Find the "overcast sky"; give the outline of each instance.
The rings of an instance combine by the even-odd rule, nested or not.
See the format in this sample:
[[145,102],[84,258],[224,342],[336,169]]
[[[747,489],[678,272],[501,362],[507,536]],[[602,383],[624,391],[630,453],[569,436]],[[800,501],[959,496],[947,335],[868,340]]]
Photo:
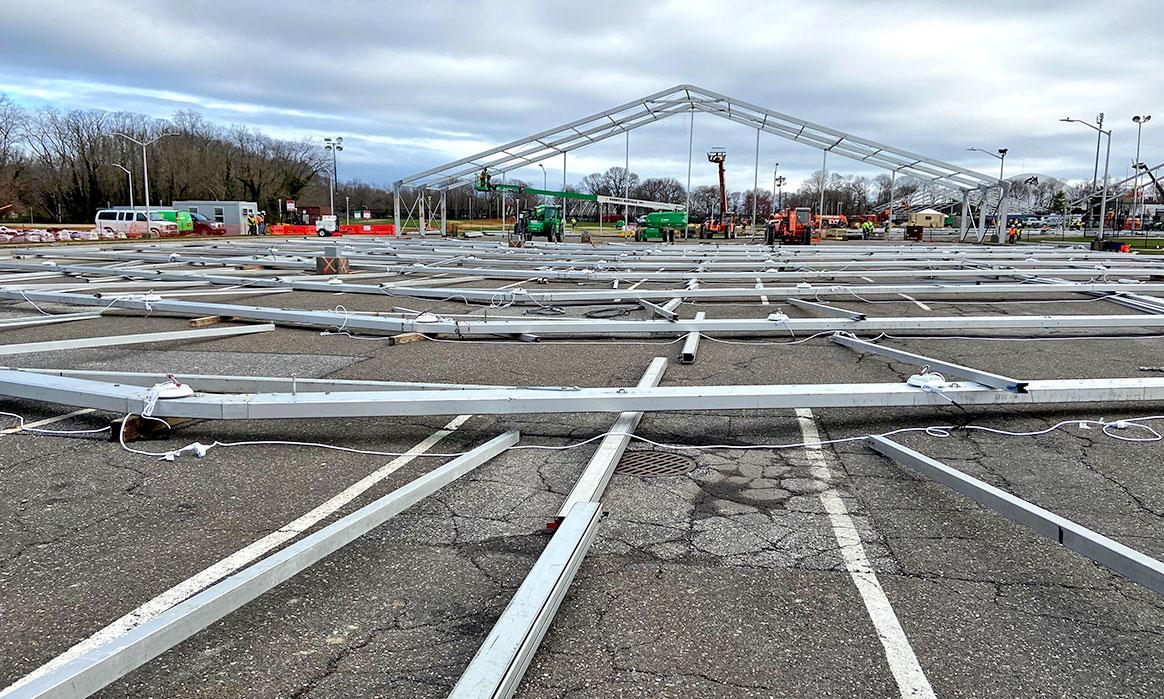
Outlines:
[[[1007,175],[1031,171],[1071,179],[1091,178],[1095,154],[1095,131],[1057,121],[1064,116],[1093,120],[1101,110],[1113,132],[1111,170],[1117,180],[1131,172],[1136,136],[1132,115],[1160,113],[1143,131],[1142,161],[1164,163],[1164,14],[1154,2],[988,1],[830,2],[643,2],[592,0],[584,2],[384,2],[283,0],[279,2],[60,1],[6,3],[0,26],[0,90],[24,105],[128,110],[162,116],[193,107],[215,122],[252,125],[281,138],[345,136],[339,175],[383,183],[683,82],[892,145],[996,174],[998,160],[965,149],[1008,147]],[[703,114],[695,119],[693,184],[711,183],[714,172],[701,153],[714,145],[728,148],[729,188],[746,189],[753,183],[754,130]],[[687,178],[687,117],[678,117],[631,133],[631,168],[643,175]],[[770,187],[774,162],[794,185],[820,165],[820,151],[764,134],[759,153],[760,185]],[[569,180],[623,162],[623,143],[618,139],[570,154]],[[829,169],[877,174],[837,158]],[[547,162],[551,183],[561,180],[561,162]],[[533,168],[517,176],[540,184],[542,172]]]

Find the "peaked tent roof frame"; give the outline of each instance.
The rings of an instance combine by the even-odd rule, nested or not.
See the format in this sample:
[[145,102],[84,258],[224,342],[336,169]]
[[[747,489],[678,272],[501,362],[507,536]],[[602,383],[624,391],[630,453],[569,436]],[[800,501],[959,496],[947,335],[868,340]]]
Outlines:
[[696,111],[716,115],[734,122],[851,159],[964,191],[979,190],[999,186],[996,178],[949,163],[897,148],[768,109],[691,85],[682,84],[476,154],[408,176],[396,182],[393,188],[409,187],[444,190],[468,181],[484,167],[497,174],[503,174],[612,137],[678,114]]

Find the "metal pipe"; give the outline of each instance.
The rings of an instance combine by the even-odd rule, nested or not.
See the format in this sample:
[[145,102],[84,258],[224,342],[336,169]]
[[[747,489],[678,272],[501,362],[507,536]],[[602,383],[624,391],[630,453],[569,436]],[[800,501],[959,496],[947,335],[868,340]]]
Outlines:
[[[691,364],[695,361],[701,335],[698,331],[690,331],[683,344],[680,354],[680,361],[684,364]],[[697,312],[694,319],[699,322],[705,318],[705,312]]]
[[966,474],[952,467],[883,437],[875,436],[867,438],[868,445],[881,454],[965,496],[998,514],[1026,527],[1108,568],[1130,580],[1160,595],[1164,595],[1164,563],[1098,533],[1088,528]]
[[756,128],[756,139],[754,169],[754,181],[752,193],[753,204],[752,209],[750,234],[754,237],[756,225],[758,200],[758,165],[759,155],[760,129]]
[[449,695],[449,699],[508,699],[514,695],[592,542],[602,515],[602,507],[599,503],[583,502],[574,506],[543,551],[456,684]]
[[1106,221],[1106,209],[1108,197],[1108,184],[1111,144],[1111,137],[1112,133],[1110,129],[1107,132],[1107,146],[1104,170],[1104,183],[1100,214],[1100,223],[1098,237],[1099,240],[1103,240]]

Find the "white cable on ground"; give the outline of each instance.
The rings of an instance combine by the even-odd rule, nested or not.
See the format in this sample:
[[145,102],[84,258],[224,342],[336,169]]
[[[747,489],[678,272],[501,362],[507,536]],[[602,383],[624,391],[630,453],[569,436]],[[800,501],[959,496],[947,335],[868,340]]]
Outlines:
[[[690,445],[659,442],[630,433],[614,431],[605,432],[584,440],[564,445],[514,445],[508,450],[530,450],[563,451],[579,448],[610,436],[622,436],[660,448],[679,451],[728,450],[779,450],[809,448],[862,441],[871,436],[889,437],[909,433],[923,433],[928,437],[947,438],[957,432],[978,431],[1010,437],[1024,437],[1039,436],[1072,426],[1088,431],[1095,425],[1106,436],[1120,441],[1137,443],[1158,442],[1164,438],[1157,430],[1144,423],[1164,419],[1163,414],[1110,421],[1103,419],[1074,419],[1064,420],[1044,429],[1028,431],[1011,431],[979,425],[947,425],[899,428],[874,435],[869,434],[825,440],[779,444],[714,444]],[[124,435],[126,422],[135,415],[129,413],[122,422],[118,437],[121,448],[131,453],[172,461],[179,456],[191,453],[201,458],[214,449],[251,446],[283,446],[316,448],[370,456],[394,457],[403,456],[407,452],[391,452],[359,449],[324,443],[286,440],[253,440],[233,442],[215,441],[209,444],[194,442],[177,449],[155,452],[133,448],[126,443]],[[104,427],[90,430],[49,430],[26,428],[27,432],[57,436],[100,433],[111,429]],[[438,458],[452,458],[466,455],[471,452],[427,453],[415,456]],[[1129,429],[1147,432],[1145,436],[1123,436],[1112,431]],[[14,413],[0,412],[0,414],[16,418],[23,427],[24,418]],[[160,422],[170,427],[169,423],[159,418],[140,416],[143,418]]]

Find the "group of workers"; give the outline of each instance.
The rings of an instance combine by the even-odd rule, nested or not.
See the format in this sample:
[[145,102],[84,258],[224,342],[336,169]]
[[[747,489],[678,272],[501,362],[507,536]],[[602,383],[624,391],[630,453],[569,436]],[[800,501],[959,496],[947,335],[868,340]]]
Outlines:
[[1007,239],[1007,243],[1014,243],[1021,239],[1023,227],[1023,219],[1015,219],[1008,228]]
[[257,212],[252,212],[247,214],[246,219],[247,228],[246,235],[266,235],[267,231],[266,215],[264,210]]

